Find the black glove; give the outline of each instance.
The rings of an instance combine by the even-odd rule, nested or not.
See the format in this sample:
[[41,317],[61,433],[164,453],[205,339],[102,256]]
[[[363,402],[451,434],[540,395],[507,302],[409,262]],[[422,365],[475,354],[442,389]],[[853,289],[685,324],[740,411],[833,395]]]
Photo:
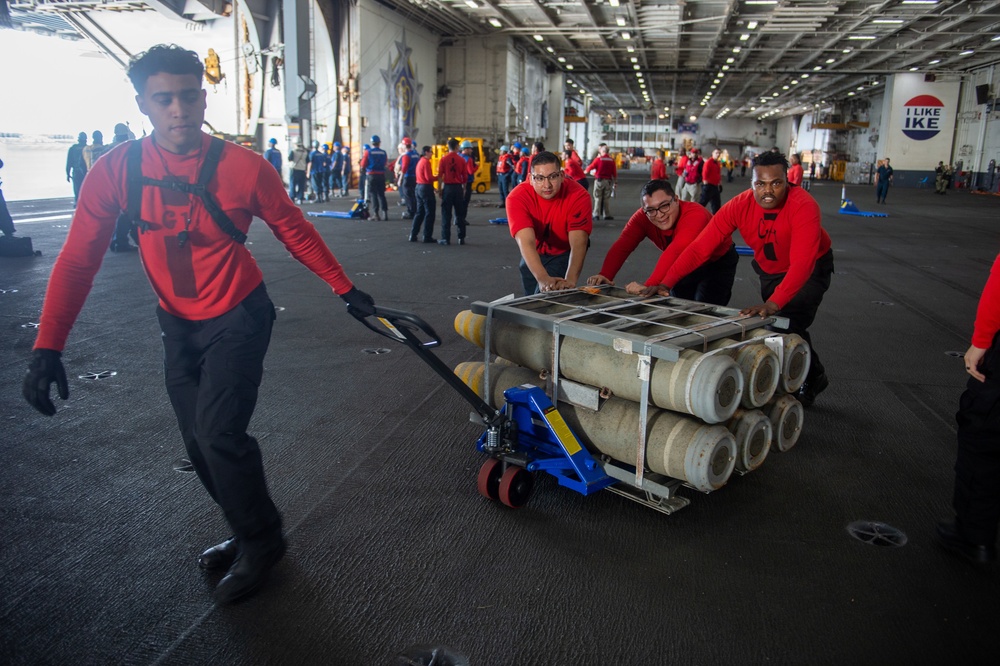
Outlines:
[[367,317],[375,314],[375,304],[373,298],[368,294],[354,287],[349,291],[339,296],[347,302],[348,312],[357,317]]
[[50,385],[56,383],[59,397],[64,400],[68,399],[69,391],[66,373],[60,359],[62,353],[49,349],[36,349],[33,353],[33,357],[23,383],[23,394],[26,400],[41,413],[48,416],[56,414],[56,409],[49,396]]

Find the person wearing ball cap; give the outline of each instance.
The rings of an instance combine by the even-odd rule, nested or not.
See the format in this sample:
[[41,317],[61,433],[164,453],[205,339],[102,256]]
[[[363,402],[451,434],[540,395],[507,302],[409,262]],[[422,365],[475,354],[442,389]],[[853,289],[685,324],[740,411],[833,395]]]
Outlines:
[[388,159],[387,154],[380,146],[381,141],[379,135],[371,135],[371,147],[365,149],[360,165],[366,176],[366,183],[367,191],[364,195],[374,213],[376,220],[383,219],[388,221],[388,208],[385,193],[385,172]]

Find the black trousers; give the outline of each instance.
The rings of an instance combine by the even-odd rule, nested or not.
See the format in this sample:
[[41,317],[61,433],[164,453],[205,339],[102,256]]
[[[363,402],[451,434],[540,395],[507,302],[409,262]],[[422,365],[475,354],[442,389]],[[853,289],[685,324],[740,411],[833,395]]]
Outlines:
[[369,205],[373,208],[373,212],[382,211],[388,215],[388,209],[385,195],[386,183],[384,174],[370,173],[367,176],[368,198]]
[[[811,351],[811,362],[806,382],[811,382],[825,373],[825,369],[813,344],[808,328],[812,323],[825,293],[828,289],[834,269],[832,249],[816,261],[813,272],[800,290],[777,314],[790,320],[788,332],[798,334],[809,344]],[[767,301],[784,278],[786,274],[765,274],[754,259],[753,266],[759,277],[762,300]]]
[[208,493],[220,507],[235,536],[240,539],[244,549],[268,550],[281,535],[281,518],[267,490],[260,451],[256,440],[247,434],[247,428],[255,407],[263,371],[263,361],[269,344],[275,312],[265,287],[263,283],[232,310],[216,318],[199,321],[182,320],[157,307],[157,314],[162,333],[166,387],[190,461]]
[[[564,277],[569,267],[570,252],[566,252],[558,255],[538,254],[548,274],[555,277]],[[527,265],[524,259],[522,258],[519,265],[519,269],[521,276],[525,296],[540,293],[539,285]]]
[[11,235],[15,233],[15,227],[2,191],[0,189],[0,233],[7,235]]
[[707,208],[710,212],[715,213],[721,208],[721,187],[718,185],[714,185],[702,182],[702,191],[699,203]]
[[432,184],[420,184],[415,187],[416,210],[413,220],[410,234],[410,238],[417,238],[420,233],[422,226],[424,230],[422,240],[428,241],[432,239],[435,219],[436,204],[434,188]]
[[679,281],[671,290],[671,295],[679,298],[724,306],[728,305],[730,301],[739,258],[734,245],[731,245],[729,251],[717,260],[706,263]]
[[440,240],[450,241],[453,218],[458,229],[458,238],[464,238],[464,227],[459,224],[462,204],[464,193],[464,184],[444,184],[441,199],[441,206],[442,216],[440,232]]
[[416,177],[403,177],[403,193],[409,218],[412,219],[416,216],[417,205],[416,184]]
[[955,482],[953,502],[958,528],[966,539],[976,544],[995,545],[1000,519],[1000,349],[999,334],[988,350],[980,367],[986,378],[985,383],[970,377],[965,391],[961,397],[956,419],[958,423],[958,447],[955,468]]

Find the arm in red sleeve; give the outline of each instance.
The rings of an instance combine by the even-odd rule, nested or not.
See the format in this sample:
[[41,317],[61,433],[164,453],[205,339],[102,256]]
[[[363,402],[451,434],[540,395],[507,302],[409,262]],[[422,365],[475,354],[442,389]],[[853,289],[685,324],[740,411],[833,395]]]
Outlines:
[[627,259],[647,235],[643,227],[645,215],[640,209],[628,220],[619,237],[610,248],[598,273],[612,282]]
[[794,210],[790,211],[791,237],[791,244],[789,252],[789,268],[769,299],[781,308],[789,302],[808,280],[814,268],[822,238],[821,215],[818,204],[809,196]]
[[332,287],[338,295],[348,292],[354,286],[332,252],[323,241],[313,225],[305,219],[300,208],[294,205],[287,195],[276,170],[260,168],[266,163],[262,159],[258,165],[254,189],[254,215],[264,220],[276,237],[296,259]]
[[399,158],[400,162],[400,168],[401,172],[405,174],[408,171],[410,162],[410,157],[408,153],[405,153]]
[[981,349],[986,349],[990,347],[996,334],[1000,329],[1000,256],[999,254],[992,267],[990,275],[986,283],[979,301],[972,340],[972,345]]
[[594,160],[590,163],[588,165],[584,170],[585,174],[589,174],[592,171],[596,169],[598,162],[599,164],[600,156],[594,158]]
[[367,166],[369,158],[369,151],[365,150],[361,159],[359,163],[360,168],[364,170]]
[[[674,228],[674,238],[661,254],[653,271],[645,283],[646,287],[663,283],[668,272],[686,248],[693,244],[711,221],[711,213],[701,205],[683,205],[687,202],[678,202],[682,207],[680,216]],[[701,264],[709,259],[717,246],[717,244],[709,248],[708,252]]]
[[659,284],[664,284],[671,288],[680,280],[705,263],[711,256],[714,249],[727,238],[731,238],[732,234],[737,229],[737,222],[734,207],[727,204],[720,209],[692,243],[683,250],[667,271]]
[[122,208],[117,195],[119,189],[109,170],[110,159],[104,159],[95,163],[84,182],[66,241],[54,265],[47,287],[35,347],[62,351],[72,328],[88,296],[113,235],[116,220]]

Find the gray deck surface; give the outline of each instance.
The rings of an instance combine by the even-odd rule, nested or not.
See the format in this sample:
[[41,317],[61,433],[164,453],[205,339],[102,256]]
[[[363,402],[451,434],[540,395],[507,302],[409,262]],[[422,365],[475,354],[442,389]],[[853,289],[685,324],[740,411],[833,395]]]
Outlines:
[[[256,221],[249,238],[279,313],[252,431],[260,440],[273,496],[284,514],[291,549],[259,596],[233,607],[217,608],[209,595],[217,577],[203,575],[194,562],[201,550],[229,536],[223,520],[194,475],[173,470],[183,448],[163,386],[155,301],[135,255],[108,255],[64,354],[72,394],[53,419],[34,413],[19,394],[48,275],[66,233],[66,219],[21,224],[43,257],[0,260],[0,420],[0,664],[391,664],[396,653],[416,644],[444,645],[467,656],[473,666],[621,664],[994,664],[1000,605],[998,567],[979,570],[946,554],[934,541],[935,521],[950,516],[957,401],[965,382],[961,359],[947,355],[967,348],[978,297],[998,249],[1000,199],[957,192],[892,189],[886,219],[839,215],[840,184],[818,183],[813,189],[834,244],[836,275],[811,331],[832,383],[808,413],[799,445],[708,496],[687,489],[692,505],[668,517],[608,492],[583,498],[542,476],[528,505],[516,511],[485,500],[475,490],[480,455],[468,405],[410,350],[375,335],[347,315],[342,304]],[[473,196],[467,247],[406,243],[410,221],[313,220],[356,284],[383,305],[417,312],[445,339],[438,355],[451,366],[483,356],[453,331],[453,316],[472,302],[520,292],[517,249],[506,227],[486,223],[499,214],[495,193]],[[597,221],[584,275],[594,273],[637,201],[641,175],[625,174],[619,186],[614,221]],[[905,547],[879,547],[852,538],[845,528],[856,519],[887,522],[909,536]],[[760,302],[749,258],[742,256],[732,306]],[[656,256],[648,242],[625,267],[619,279],[645,279]],[[14,218],[69,208],[66,200],[12,203]],[[862,210],[874,210],[874,189],[852,186],[847,193]],[[98,382],[77,377],[107,369],[118,374]],[[748,178],[724,185],[726,198],[747,187]],[[304,207],[347,210],[346,201]]]

